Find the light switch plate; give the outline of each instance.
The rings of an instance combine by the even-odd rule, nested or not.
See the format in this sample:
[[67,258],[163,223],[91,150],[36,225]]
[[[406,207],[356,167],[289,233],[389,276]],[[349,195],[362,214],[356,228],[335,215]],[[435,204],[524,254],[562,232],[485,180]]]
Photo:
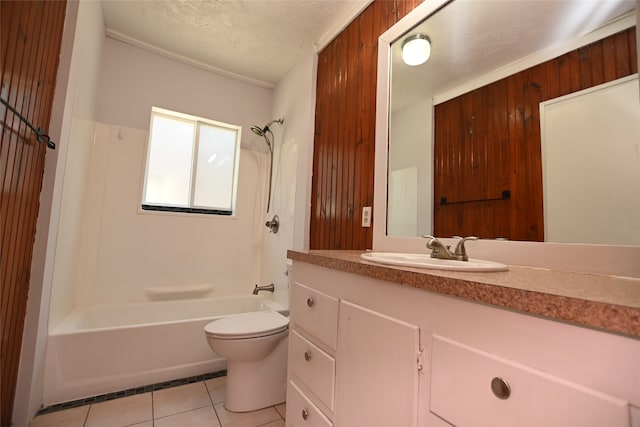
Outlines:
[[362,227],[371,227],[371,215],[372,207],[368,206],[369,207],[363,207],[362,214]]

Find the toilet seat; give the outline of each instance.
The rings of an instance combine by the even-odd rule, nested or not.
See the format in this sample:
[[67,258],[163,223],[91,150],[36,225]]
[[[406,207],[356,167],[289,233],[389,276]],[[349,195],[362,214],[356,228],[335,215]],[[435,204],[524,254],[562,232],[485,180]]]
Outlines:
[[286,330],[288,328],[289,320],[288,318],[276,312],[266,311],[256,312],[244,313],[215,320],[206,325],[204,329],[208,336],[223,339],[246,339],[266,336],[276,334]]

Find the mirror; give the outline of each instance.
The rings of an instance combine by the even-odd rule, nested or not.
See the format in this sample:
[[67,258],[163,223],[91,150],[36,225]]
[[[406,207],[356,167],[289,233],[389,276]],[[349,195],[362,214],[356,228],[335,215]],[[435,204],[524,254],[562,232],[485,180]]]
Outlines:
[[[425,11],[426,19],[409,18],[387,36],[390,43],[387,65],[381,56],[379,68],[390,70],[388,117],[388,125],[386,236],[418,236],[431,233],[439,236],[474,235],[489,239],[640,246],[640,98],[637,75],[621,68],[637,67],[634,0],[598,2],[587,0],[547,1],[524,0],[515,2],[495,1],[441,0]],[[431,54],[426,64],[407,66],[402,59],[403,40],[415,34],[427,35],[431,44]],[[613,48],[617,53],[615,58],[606,56]],[[626,48],[627,59],[619,57]]]

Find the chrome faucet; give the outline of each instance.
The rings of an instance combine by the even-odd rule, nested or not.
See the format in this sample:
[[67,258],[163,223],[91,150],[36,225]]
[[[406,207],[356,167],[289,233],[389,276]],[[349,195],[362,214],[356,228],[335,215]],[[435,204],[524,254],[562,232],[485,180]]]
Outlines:
[[262,286],[258,286],[256,283],[252,293],[254,295],[258,295],[258,292],[261,291],[266,291],[273,292],[275,291],[275,287],[273,283],[269,284],[271,285]]
[[458,236],[453,237],[459,239],[454,251],[451,253],[450,246],[446,246],[439,240],[435,237],[430,235],[424,235],[421,237],[428,239],[426,246],[431,250],[431,257],[434,258],[449,260],[468,261],[469,258],[466,252],[465,242],[469,240],[478,240],[476,236],[471,236],[463,238]]

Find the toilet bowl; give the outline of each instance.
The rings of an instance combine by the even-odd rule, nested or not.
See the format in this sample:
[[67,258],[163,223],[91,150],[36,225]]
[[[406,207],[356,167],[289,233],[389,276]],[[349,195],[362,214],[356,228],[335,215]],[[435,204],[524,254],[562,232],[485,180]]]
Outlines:
[[234,315],[216,320],[206,325],[204,329],[209,346],[218,355],[227,358],[227,374],[224,405],[227,410],[234,412],[248,412],[282,403],[286,400],[286,377],[288,330],[289,319],[279,313],[270,311],[263,311]]

